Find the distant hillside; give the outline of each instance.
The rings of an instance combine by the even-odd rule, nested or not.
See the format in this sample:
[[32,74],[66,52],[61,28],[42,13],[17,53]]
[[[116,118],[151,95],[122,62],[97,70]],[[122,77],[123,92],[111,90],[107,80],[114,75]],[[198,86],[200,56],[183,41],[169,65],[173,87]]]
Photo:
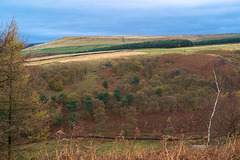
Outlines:
[[124,44],[142,42],[159,40],[176,39],[187,39],[193,41],[209,40],[219,38],[233,37],[240,36],[240,34],[213,34],[209,35],[188,35],[166,36],[78,36],[64,37],[50,42],[37,45],[24,49],[25,52],[32,51],[34,51],[34,53],[39,53],[52,52],[51,48],[59,48],[61,54],[61,50],[66,50],[72,49],[73,51],[75,50],[79,50],[94,49],[96,48],[109,46],[119,44]]

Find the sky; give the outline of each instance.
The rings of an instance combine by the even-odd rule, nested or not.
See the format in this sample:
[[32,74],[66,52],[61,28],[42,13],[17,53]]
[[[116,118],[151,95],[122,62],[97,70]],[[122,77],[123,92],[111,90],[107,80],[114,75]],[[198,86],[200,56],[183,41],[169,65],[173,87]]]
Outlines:
[[104,36],[127,35],[147,35],[151,36],[158,35],[188,35],[211,34],[234,33],[240,33],[240,0],[0,0],[0,25],[4,26],[14,17],[17,22],[20,32],[23,37],[27,38],[29,43],[37,43],[48,42],[66,36],[95,36],[100,35]]

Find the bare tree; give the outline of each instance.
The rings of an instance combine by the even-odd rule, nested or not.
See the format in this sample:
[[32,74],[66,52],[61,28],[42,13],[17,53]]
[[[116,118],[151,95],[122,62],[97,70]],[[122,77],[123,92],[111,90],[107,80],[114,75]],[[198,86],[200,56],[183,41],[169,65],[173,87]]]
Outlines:
[[212,113],[209,121],[208,130],[208,143],[209,145],[211,134],[211,130],[212,120],[215,113],[216,109],[219,99],[219,97],[221,93],[222,89],[222,87],[219,87],[219,86],[218,82],[217,77],[214,69],[213,71],[215,82],[217,89],[217,95],[214,105]]

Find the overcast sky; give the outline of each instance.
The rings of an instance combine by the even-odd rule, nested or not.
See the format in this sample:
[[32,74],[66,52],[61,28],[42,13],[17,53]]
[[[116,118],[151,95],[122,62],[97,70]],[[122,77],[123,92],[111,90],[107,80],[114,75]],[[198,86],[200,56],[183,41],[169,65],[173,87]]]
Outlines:
[[113,35],[181,35],[204,34],[236,33],[240,33],[240,0],[0,0],[0,24],[4,25],[14,17],[19,25],[19,29],[23,36],[28,37],[29,43],[47,42],[65,36],[81,36],[104,35],[108,36]]

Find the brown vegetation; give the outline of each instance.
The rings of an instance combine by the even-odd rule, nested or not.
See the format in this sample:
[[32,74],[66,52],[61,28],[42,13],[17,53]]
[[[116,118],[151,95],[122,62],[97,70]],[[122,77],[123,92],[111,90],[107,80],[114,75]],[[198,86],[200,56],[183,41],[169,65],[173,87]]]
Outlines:
[[[228,159],[236,160],[240,159],[240,140],[238,139],[229,140],[226,144],[222,145],[210,146],[202,146],[194,147],[185,143],[187,142],[183,140],[179,142],[167,142],[167,138],[160,142],[164,146],[153,149],[146,147],[142,147],[134,145],[134,141],[116,140],[113,145],[109,150],[103,150],[105,149],[99,150],[98,146],[79,145],[77,144],[82,142],[82,139],[72,141],[72,145],[66,144],[57,152],[56,159],[60,160],[61,159],[70,159],[74,160],[89,159],[94,159],[98,160],[105,159],[110,159],[114,160],[121,159],[147,159],[177,160],[181,159],[202,160],[209,159],[213,160]],[[119,144],[123,144],[124,148],[119,147]]]

